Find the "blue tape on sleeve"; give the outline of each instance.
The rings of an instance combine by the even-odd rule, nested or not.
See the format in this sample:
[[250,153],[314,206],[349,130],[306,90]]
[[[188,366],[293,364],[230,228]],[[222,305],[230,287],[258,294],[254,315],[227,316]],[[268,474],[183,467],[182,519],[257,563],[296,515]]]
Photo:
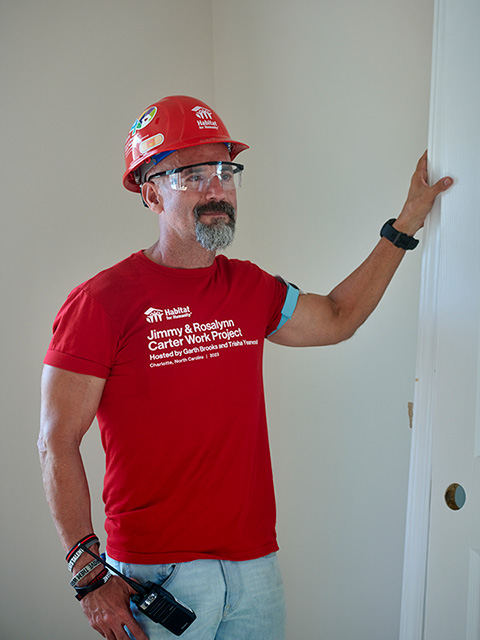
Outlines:
[[279,323],[276,329],[270,333],[267,337],[271,336],[279,330],[292,316],[296,307],[296,306],[300,292],[298,288],[287,282],[287,292],[284,304],[281,313],[281,318]]

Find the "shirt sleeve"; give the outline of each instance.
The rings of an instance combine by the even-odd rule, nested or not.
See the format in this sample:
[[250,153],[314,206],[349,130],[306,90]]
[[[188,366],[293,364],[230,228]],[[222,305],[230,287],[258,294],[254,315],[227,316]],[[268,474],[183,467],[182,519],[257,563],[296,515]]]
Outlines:
[[77,373],[92,375],[103,378],[108,378],[115,359],[119,337],[119,332],[112,319],[100,303],[80,286],[73,290],[58,313],[53,326],[53,336],[44,360],[45,364]]

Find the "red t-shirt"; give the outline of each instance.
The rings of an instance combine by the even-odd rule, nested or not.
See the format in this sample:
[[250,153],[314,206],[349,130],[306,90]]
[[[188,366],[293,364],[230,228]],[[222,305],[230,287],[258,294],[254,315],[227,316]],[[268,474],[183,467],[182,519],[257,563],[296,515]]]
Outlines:
[[44,363],[60,368],[107,379],[97,415],[106,457],[104,492],[108,554],[119,561],[143,564],[169,563],[204,558],[248,560],[276,551],[275,505],[265,412],[262,367],[264,337],[278,326],[287,286],[251,263],[218,256],[211,267],[199,269],[173,269],[159,266],[138,252],[73,290],[54,321],[54,334]]

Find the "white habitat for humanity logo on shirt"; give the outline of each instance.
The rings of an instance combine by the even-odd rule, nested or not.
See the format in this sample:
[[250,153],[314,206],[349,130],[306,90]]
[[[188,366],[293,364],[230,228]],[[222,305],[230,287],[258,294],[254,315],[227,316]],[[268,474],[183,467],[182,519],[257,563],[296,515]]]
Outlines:
[[146,321],[150,323],[162,322],[164,320],[174,320],[182,318],[191,317],[192,313],[189,306],[183,307],[179,306],[171,309],[160,309],[152,307],[148,308],[144,313],[146,317]]

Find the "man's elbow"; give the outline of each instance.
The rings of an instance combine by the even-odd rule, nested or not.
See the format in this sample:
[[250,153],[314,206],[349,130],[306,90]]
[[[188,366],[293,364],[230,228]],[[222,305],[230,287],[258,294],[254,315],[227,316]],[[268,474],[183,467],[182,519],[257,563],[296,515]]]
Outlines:
[[46,441],[42,433],[40,433],[37,440],[37,447],[40,459],[42,461],[44,460],[48,450]]
[[52,433],[45,429],[41,429],[40,433],[37,440],[37,448],[42,469],[45,469],[56,456],[56,451],[58,447],[54,437],[53,437]]
[[320,343],[315,346],[331,346],[339,344],[348,340],[354,336],[356,332],[356,328],[347,328],[339,327],[333,331]]
[[358,324],[351,310],[342,307],[331,294],[328,297],[330,304],[331,313],[330,328],[326,335],[327,341],[323,344],[330,345],[339,344],[348,340],[355,334],[358,328]]
[[67,456],[79,452],[80,442],[76,437],[68,436],[62,429],[50,424],[42,424],[37,441],[37,448],[42,466],[49,463],[49,461],[60,460]]

